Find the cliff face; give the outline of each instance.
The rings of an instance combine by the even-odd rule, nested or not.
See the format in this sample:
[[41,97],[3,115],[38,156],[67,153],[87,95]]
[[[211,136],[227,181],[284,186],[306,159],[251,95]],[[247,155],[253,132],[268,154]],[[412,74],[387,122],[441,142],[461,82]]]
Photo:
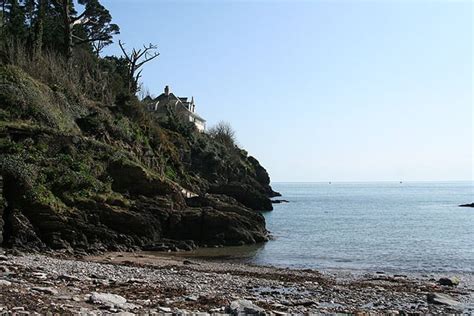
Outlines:
[[[4,180],[1,200],[6,201],[0,223],[4,244],[29,247],[101,249],[166,249],[167,247],[189,249],[197,245],[236,245],[267,241],[267,233],[263,216],[254,210],[271,210],[269,197],[275,195],[270,186],[268,174],[255,158],[247,156],[246,152],[237,148],[229,148],[212,140],[208,135],[195,132],[191,127],[172,124],[160,125],[143,110],[143,106],[134,98],[122,97],[113,105],[98,104],[58,87],[50,87],[35,80],[13,66],[0,66],[0,174]],[[185,198],[182,189],[196,193],[199,197]]]

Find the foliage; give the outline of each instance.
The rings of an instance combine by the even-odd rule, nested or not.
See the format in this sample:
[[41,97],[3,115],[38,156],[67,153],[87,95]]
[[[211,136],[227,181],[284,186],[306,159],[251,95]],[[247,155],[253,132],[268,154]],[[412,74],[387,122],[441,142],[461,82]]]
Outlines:
[[217,124],[208,130],[208,133],[212,139],[228,147],[229,148],[234,148],[236,145],[236,141],[235,132],[234,130],[229,123],[225,122],[222,121]]
[[[235,133],[228,123],[220,123],[205,133],[199,133],[191,122],[183,121],[171,108],[165,120],[155,118],[136,97],[140,67],[148,60],[155,58],[158,54],[146,55],[154,46],[123,53],[125,57],[100,57],[97,53],[101,49],[91,44],[110,43],[117,29],[111,23],[111,16],[97,0],[78,1],[86,9],[81,13],[75,12],[73,1],[61,0],[8,0],[0,28],[0,136],[0,161],[8,156],[11,161],[22,161],[13,172],[21,176],[23,168],[33,174],[27,177],[32,193],[43,204],[53,205],[59,209],[92,199],[109,199],[122,203],[119,193],[114,191],[111,166],[117,161],[125,162],[120,166],[135,173],[138,178],[142,174],[153,174],[153,179],[170,180],[194,192],[204,193],[213,185],[236,181],[260,188],[259,182],[268,182],[258,165],[236,145]],[[76,22],[71,29],[73,36],[71,57],[65,49],[68,45],[63,20],[65,16]],[[103,26],[98,29],[88,24],[87,19]],[[155,188],[145,181],[143,185]],[[0,174],[7,170],[1,166]]]

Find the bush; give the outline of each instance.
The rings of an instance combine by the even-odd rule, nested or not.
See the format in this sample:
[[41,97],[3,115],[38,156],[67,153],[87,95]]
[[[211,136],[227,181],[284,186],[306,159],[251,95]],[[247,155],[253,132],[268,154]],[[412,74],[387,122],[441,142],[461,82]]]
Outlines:
[[235,132],[233,128],[231,127],[229,123],[225,122],[219,122],[218,124],[208,130],[208,133],[211,138],[227,147],[232,148],[236,147],[236,141]]

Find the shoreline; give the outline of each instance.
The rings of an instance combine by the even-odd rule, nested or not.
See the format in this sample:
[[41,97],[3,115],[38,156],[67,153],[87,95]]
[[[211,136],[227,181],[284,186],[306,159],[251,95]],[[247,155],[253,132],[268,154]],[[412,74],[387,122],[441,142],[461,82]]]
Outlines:
[[[0,283],[2,311],[15,311],[15,307],[31,312],[44,312],[108,314],[117,312],[146,313],[168,313],[185,314],[198,312],[213,314],[226,312],[235,314],[242,308],[248,312],[253,308],[257,314],[264,311],[278,315],[289,313],[355,313],[359,312],[386,313],[414,312],[439,314],[467,312],[474,312],[474,288],[462,279],[458,287],[442,286],[433,281],[432,276],[423,277],[370,273],[357,275],[349,272],[337,273],[307,269],[302,270],[203,260],[140,252],[132,253],[119,252],[76,258],[56,252],[45,254],[11,254],[1,255],[2,277]],[[448,295],[452,300],[446,305],[428,303],[427,296],[431,293]]]

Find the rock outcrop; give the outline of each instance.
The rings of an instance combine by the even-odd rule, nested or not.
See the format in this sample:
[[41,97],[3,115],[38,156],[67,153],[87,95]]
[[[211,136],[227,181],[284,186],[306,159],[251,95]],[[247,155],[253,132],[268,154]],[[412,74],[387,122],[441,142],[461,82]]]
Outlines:
[[[107,107],[44,85],[12,66],[0,66],[0,174],[2,181],[0,199],[1,227],[4,245],[38,249],[46,247],[57,249],[110,250],[151,249],[186,249],[206,245],[239,245],[267,241],[267,232],[263,216],[254,210],[271,209],[270,196],[277,194],[270,188],[268,175],[256,159],[237,148],[231,150],[214,142],[206,135],[187,129],[162,127],[144,113],[139,102],[129,98],[119,99],[115,107]],[[200,196],[188,200],[183,194],[183,188]]]
[[258,210],[263,211],[273,210],[273,207],[271,201],[265,193],[260,191],[249,185],[237,182],[233,182],[225,184],[214,185],[209,188],[208,192],[216,194],[223,194],[235,198],[239,202],[248,207],[254,210]]

